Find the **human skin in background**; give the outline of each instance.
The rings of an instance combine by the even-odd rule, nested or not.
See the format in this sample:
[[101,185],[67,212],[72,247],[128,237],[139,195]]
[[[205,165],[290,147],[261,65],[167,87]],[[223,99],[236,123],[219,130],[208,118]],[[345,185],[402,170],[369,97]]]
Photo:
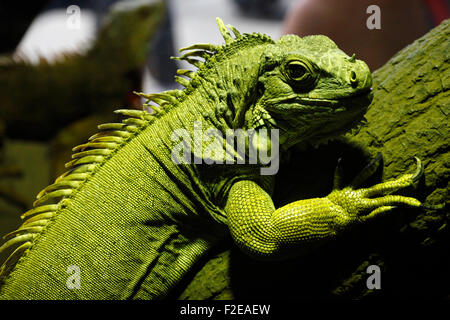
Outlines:
[[[295,34],[302,37],[307,35],[318,34],[326,35],[335,41],[343,51],[350,55],[356,52],[356,57],[365,61],[372,71],[380,67],[390,59],[395,53],[427,32],[432,26],[425,1],[421,0],[360,0],[356,1],[350,0],[299,0],[288,13],[284,23],[283,34]],[[367,7],[371,5],[379,5],[381,14],[381,29],[367,29],[366,20],[374,13],[366,13]]]

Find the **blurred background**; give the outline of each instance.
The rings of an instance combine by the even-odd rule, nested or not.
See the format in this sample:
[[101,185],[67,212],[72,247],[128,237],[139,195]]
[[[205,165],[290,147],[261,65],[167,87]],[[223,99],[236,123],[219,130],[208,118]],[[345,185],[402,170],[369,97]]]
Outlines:
[[[177,55],[178,48],[197,43],[223,43],[215,21],[215,17],[221,17],[225,23],[233,25],[241,32],[265,33],[276,39],[285,34],[291,33],[303,36],[310,34],[324,34],[329,36],[347,53],[367,62],[371,70],[375,70],[386,62],[398,51],[449,17],[449,0],[173,0],[108,0],[48,0],[20,1],[0,1],[0,234],[4,234],[20,224],[19,215],[31,207],[36,194],[64,171],[64,163],[69,161],[72,147],[82,143],[95,132],[98,124],[116,121],[111,111],[121,108],[142,108],[141,101],[132,91],[158,92],[179,87],[173,80],[177,68],[192,69],[193,67],[168,58]],[[380,12],[367,10],[369,5],[376,5]]]

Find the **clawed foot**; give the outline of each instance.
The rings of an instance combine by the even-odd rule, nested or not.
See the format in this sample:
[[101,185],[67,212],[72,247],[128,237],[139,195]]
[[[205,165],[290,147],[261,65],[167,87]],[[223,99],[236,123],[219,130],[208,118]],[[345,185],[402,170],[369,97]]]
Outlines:
[[391,210],[397,206],[422,207],[421,202],[415,198],[390,194],[400,189],[410,186],[419,180],[423,173],[423,166],[419,158],[415,157],[417,165],[417,168],[414,173],[406,174],[397,179],[377,184],[369,188],[364,188],[356,189],[362,182],[375,172],[381,160],[381,154],[378,154],[376,158],[355,178],[349,187],[339,189],[339,183],[336,179],[340,182],[338,168],[335,175],[335,190],[326,197],[336,206],[337,213],[346,220],[346,224],[359,221],[362,222],[376,217]]

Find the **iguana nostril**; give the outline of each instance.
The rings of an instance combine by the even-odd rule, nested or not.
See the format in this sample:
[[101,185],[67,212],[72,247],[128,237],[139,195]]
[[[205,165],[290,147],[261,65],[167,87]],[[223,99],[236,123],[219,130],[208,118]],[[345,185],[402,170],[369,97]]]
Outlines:
[[358,85],[358,81],[356,73],[353,71],[351,71],[350,76],[350,82],[352,86],[352,87],[356,87]]

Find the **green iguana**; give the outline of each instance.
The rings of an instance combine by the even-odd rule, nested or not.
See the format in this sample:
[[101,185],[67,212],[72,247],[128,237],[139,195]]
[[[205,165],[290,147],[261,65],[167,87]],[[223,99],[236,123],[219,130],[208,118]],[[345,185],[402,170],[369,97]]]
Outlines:
[[[0,294],[1,299],[152,299],[165,297],[202,255],[229,232],[241,250],[259,259],[282,259],[310,250],[323,241],[332,239],[353,225],[373,219],[398,205],[422,206],[417,199],[389,194],[398,189],[411,185],[423,172],[419,159],[417,172],[361,190],[353,186],[335,190],[325,197],[297,201],[276,209],[271,198],[274,186],[274,176],[260,171],[269,165],[258,157],[254,163],[241,164],[251,146],[258,152],[266,151],[283,159],[292,145],[315,144],[346,132],[360,123],[371,101],[371,74],[365,63],[347,55],[325,36],[299,37],[287,34],[276,41],[263,34],[241,34],[234,28],[216,19],[225,41],[224,45],[198,44],[180,50],[188,52],[178,58],[198,67],[197,71],[179,70],[178,74],[191,78],[176,77],[185,88],[156,94],[141,94],[154,111],[117,110],[127,118],[120,122],[99,125],[100,132],[91,137],[88,142],[74,148],[73,160],[66,164],[68,171],[39,193],[32,209],[22,215],[24,222],[17,230],[6,235],[7,241],[0,250],[18,246],[2,266]],[[212,127],[224,135],[230,128],[246,134],[253,130],[253,136],[246,135],[244,154],[230,140],[215,136],[216,144],[194,138],[198,127],[203,135]],[[185,146],[185,155],[195,159],[189,163],[173,156]],[[74,287],[70,285],[71,271],[77,269],[80,279]],[[173,133],[180,131],[194,140],[190,145]],[[271,136],[260,134],[260,129],[267,129]]]

